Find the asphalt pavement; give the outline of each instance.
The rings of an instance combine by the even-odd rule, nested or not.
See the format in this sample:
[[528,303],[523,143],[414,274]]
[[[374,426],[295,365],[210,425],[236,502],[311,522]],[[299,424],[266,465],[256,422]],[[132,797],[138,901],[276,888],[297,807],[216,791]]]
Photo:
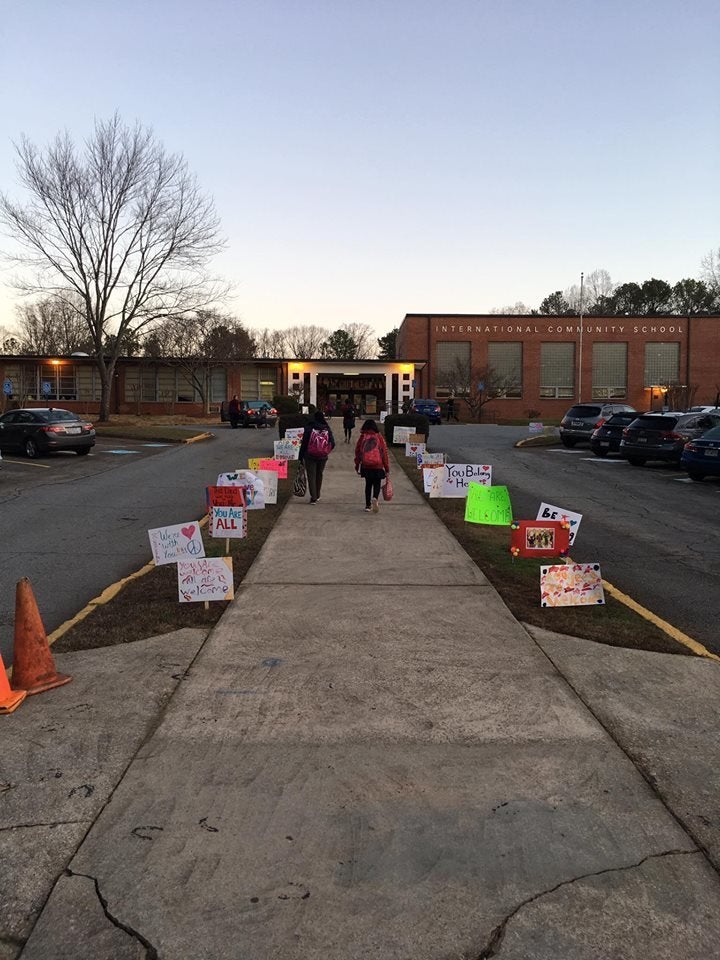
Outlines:
[[[716,955],[720,934],[718,859],[718,665],[707,660],[621,650],[523,628],[400,470],[394,472],[395,498],[375,515],[363,511],[362,483],[352,471],[351,448],[340,445],[330,460],[320,503],[291,500],[228,609],[207,639],[187,636],[172,656],[174,637],[57,658],[60,669],[73,668],[75,682],[32,700],[3,722],[5,791],[0,796],[0,840],[13,877],[0,886],[0,959],[123,960],[127,958],[297,960],[439,960],[499,957],[514,960],[705,960]],[[124,705],[134,722],[127,737],[119,717]]]

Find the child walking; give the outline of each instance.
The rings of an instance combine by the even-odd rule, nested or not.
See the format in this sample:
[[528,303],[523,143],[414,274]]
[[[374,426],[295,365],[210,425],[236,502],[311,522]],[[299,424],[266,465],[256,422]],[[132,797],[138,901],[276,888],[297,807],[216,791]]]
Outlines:
[[380,433],[374,420],[366,420],[363,425],[356,445],[354,461],[356,470],[365,480],[365,511],[377,513],[379,509],[379,499],[382,480],[389,476],[389,463],[387,446],[384,438]]

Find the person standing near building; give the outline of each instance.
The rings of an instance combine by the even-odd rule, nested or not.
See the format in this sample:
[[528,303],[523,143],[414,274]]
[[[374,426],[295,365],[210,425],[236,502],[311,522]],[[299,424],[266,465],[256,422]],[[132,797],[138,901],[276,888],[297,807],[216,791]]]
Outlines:
[[449,397],[447,401],[446,414],[446,421],[449,422],[451,417],[457,422],[459,422],[455,409],[455,402],[453,397]]
[[343,418],[344,440],[345,443],[350,443],[352,432],[356,424],[356,412],[354,406],[348,397],[341,409]]
[[234,394],[228,405],[228,415],[232,429],[237,428],[240,418],[240,410],[238,396]]
[[307,476],[308,489],[310,496],[310,503],[314,504],[319,501],[324,471],[329,454],[335,446],[335,441],[330,427],[321,411],[317,410],[310,424],[305,427],[298,457],[299,461],[304,464]]
[[365,511],[377,513],[379,509],[379,502],[381,483],[389,474],[389,462],[387,446],[384,437],[379,433],[378,428],[374,420],[366,420],[363,425],[356,446],[354,459],[356,471],[365,479]]

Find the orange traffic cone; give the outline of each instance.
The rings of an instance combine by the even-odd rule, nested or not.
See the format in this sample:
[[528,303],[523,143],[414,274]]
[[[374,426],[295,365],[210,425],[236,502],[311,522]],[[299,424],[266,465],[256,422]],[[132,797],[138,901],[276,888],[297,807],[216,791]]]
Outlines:
[[60,674],[56,671],[54,661],[50,651],[46,633],[39,612],[29,580],[25,577],[18,581],[16,588],[16,602],[12,688],[25,690],[28,695],[33,695],[70,682],[71,676]]
[[13,691],[10,686],[2,658],[0,655],[0,714],[8,714],[14,711],[22,702],[25,698],[26,694],[26,690],[21,690]]

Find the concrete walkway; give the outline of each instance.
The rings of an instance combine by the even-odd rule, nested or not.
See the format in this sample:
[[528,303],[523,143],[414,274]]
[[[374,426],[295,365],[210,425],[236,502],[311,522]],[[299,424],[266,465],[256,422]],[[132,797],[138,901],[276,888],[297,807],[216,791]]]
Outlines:
[[720,881],[703,851],[534,640],[513,618],[496,593],[399,470],[394,470],[395,499],[376,515],[363,512],[363,484],[352,471],[352,447],[340,443],[328,466],[320,504],[291,501],[230,607],[175,690],[159,725],[147,738],[58,882],[22,954],[23,960],[120,960],[157,957],[169,960],[479,960],[495,956],[512,960],[664,960],[705,960],[718,955]]

